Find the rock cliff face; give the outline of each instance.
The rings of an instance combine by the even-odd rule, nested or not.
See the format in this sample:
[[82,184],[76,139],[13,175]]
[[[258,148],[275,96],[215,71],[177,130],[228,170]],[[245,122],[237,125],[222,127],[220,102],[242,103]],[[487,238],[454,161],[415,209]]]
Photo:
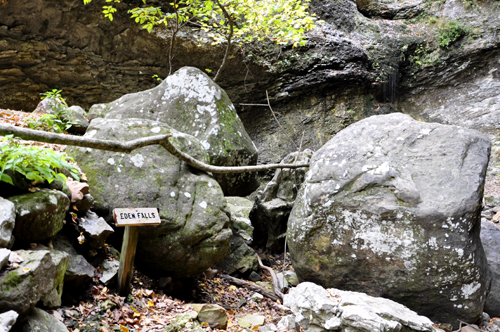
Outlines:
[[[496,136],[499,105],[498,99],[500,7],[492,0],[412,2],[349,0],[327,1],[313,0],[311,7],[325,22],[309,33],[307,46],[295,49],[266,44],[243,50],[235,49],[219,82],[234,103],[250,136],[259,149],[261,162],[277,162],[299,146],[317,149],[347,125],[370,115],[402,111],[423,119],[478,128]],[[169,32],[156,30],[151,34],[141,30],[126,14],[126,10],[141,3],[133,0],[122,2],[113,22],[103,19],[99,1],[84,6],[81,0],[18,0],[0,0],[0,108],[33,110],[39,100],[39,93],[54,88],[62,89],[70,104],[78,104],[86,108],[95,103],[109,102],[127,93],[145,90],[155,85],[152,75],[167,76],[168,70],[166,52]],[[182,31],[177,42],[172,72],[183,66],[216,69],[220,63],[223,50],[206,44],[200,47],[191,39],[192,31]],[[266,107],[244,106],[239,103],[266,103],[266,91],[281,126],[277,124],[270,110]],[[167,1],[154,0],[157,5],[167,5]]]

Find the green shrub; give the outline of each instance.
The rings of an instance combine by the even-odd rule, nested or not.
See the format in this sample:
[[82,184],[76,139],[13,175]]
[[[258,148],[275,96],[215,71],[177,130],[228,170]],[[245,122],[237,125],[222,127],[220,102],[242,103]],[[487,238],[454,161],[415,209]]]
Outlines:
[[0,137],[0,181],[6,182],[14,186],[11,176],[5,173],[7,171],[16,172],[22,174],[26,179],[35,183],[47,181],[46,182],[50,183],[56,179],[66,183],[66,176],[60,172],[64,169],[67,170],[72,177],[78,180],[80,179],[80,171],[75,167],[67,162],[74,160],[65,153],[56,152],[51,149],[44,148],[37,146],[30,146],[21,144],[13,140],[13,135]]
[[438,35],[439,45],[442,47],[447,48],[461,37],[467,34],[469,30],[468,27],[461,23],[456,21],[448,21],[439,27],[439,31]]
[[25,123],[30,129],[40,130],[57,133],[61,133],[67,130],[72,125],[65,122],[60,119],[58,115],[52,114],[44,114],[39,117],[32,116],[27,119]]

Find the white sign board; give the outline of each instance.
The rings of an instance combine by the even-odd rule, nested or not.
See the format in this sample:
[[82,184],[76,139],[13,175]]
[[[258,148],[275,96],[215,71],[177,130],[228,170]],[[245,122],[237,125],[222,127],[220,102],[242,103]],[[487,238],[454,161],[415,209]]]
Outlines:
[[161,221],[157,208],[118,208],[113,210],[113,214],[116,227],[126,226],[141,226],[160,225]]

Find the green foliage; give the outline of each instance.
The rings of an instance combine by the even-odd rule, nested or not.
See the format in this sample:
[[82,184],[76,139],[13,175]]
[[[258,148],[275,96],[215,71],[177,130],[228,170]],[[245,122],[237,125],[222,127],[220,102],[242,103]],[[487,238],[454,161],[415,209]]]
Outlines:
[[159,82],[160,82],[164,81],[156,74],[152,76],[152,78]]
[[59,119],[57,115],[51,114],[44,114],[38,118],[33,116],[28,118],[25,124],[27,124],[30,129],[40,130],[57,133],[61,133],[68,129],[71,125]]
[[31,146],[20,144],[14,140],[12,135],[0,137],[0,180],[8,183],[14,186],[11,176],[5,173],[8,170],[22,174],[26,179],[36,183],[45,181],[50,183],[56,179],[65,182],[67,177],[60,171],[64,169],[68,170],[73,178],[80,180],[80,173],[76,167],[67,162],[74,160],[65,153],[56,152],[51,149],[48,149],[37,146]]
[[438,27],[438,40],[441,47],[447,48],[461,37],[465,35],[469,32],[469,28],[463,24],[459,22],[455,21],[447,21]]
[[62,133],[71,127],[73,123],[62,120],[64,116],[68,107],[66,100],[61,95],[62,90],[53,89],[53,90],[40,94],[42,95],[41,100],[49,98],[55,103],[51,106],[55,114],[45,114],[38,118],[34,117],[29,118],[26,123],[31,129],[41,130],[58,133]]
[[68,107],[66,100],[62,96],[61,94],[62,90],[53,89],[53,90],[43,93],[39,93],[42,95],[41,99],[51,98],[55,101],[56,105],[57,108],[59,104],[60,105],[66,107]]
[[[213,45],[227,43],[229,47],[232,43],[241,47],[245,44],[269,40],[281,45],[291,44],[295,47],[306,44],[305,33],[314,27],[318,22],[314,16],[308,13],[308,0],[178,0],[174,0],[170,4],[174,11],[170,13],[163,12],[161,8],[152,6],[148,7],[138,7],[128,11],[133,19],[150,33],[155,26],[163,25],[173,30],[172,39],[179,28],[189,22],[206,32]],[[106,2],[119,2],[119,0],[106,0]],[[198,37],[200,43],[204,41],[204,37]],[[83,0],[86,5],[93,0]],[[105,8],[110,13],[109,5]]]

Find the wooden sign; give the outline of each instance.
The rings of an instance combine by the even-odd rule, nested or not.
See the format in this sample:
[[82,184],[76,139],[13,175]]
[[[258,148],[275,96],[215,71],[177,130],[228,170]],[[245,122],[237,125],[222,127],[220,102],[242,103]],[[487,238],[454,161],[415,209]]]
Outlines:
[[118,291],[120,295],[127,296],[130,292],[130,285],[133,275],[133,268],[138,238],[138,226],[142,226],[159,225],[161,222],[157,208],[119,208],[113,210],[113,214],[116,226],[125,226],[125,230],[120,258],[120,264],[118,274]]
[[118,208],[113,210],[113,214],[116,227],[131,226],[141,226],[156,225],[160,225],[161,222],[157,208]]

